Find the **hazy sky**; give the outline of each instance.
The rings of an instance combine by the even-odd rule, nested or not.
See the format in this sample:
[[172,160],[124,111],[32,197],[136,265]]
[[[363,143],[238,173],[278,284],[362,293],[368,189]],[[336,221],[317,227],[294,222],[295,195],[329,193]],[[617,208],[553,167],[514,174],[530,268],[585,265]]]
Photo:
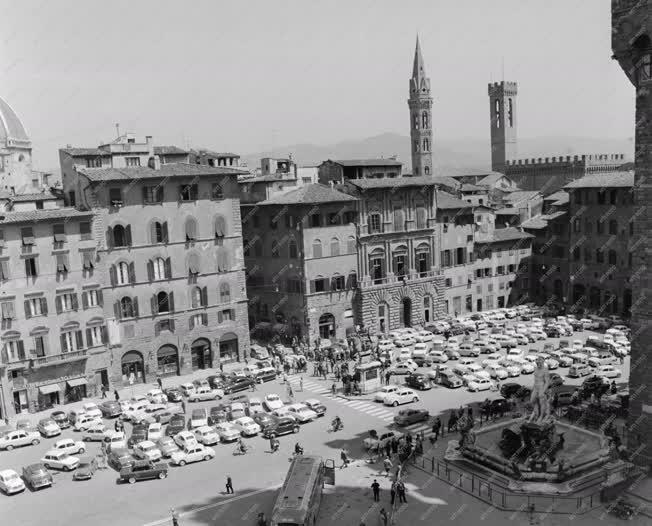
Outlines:
[[408,133],[407,92],[417,31],[420,39],[434,98],[435,139],[488,137],[487,81],[501,79],[504,59],[504,79],[519,81],[518,122],[520,137],[560,135],[625,138],[633,135],[633,89],[610,56],[610,0],[358,0],[164,1],[122,0],[102,1],[0,0],[0,95],[14,107],[33,139],[36,168],[58,167],[58,149],[68,144],[91,147],[115,137],[115,123],[141,136],[153,134],[156,144],[189,145],[247,153],[295,143],[327,144],[389,132]]

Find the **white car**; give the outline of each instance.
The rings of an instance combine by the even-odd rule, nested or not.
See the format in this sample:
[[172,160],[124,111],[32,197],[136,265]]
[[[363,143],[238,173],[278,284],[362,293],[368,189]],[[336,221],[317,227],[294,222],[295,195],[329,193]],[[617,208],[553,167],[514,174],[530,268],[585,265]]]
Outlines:
[[445,363],[449,361],[449,358],[443,350],[432,350],[426,355],[426,359],[433,363]]
[[423,343],[432,341],[434,337],[433,333],[429,331],[425,330],[420,330],[422,331],[418,331],[414,338],[417,342]]
[[393,341],[396,347],[408,347],[414,345],[416,342],[414,338],[412,336],[408,335],[403,335]]
[[516,377],[520,376],[522,370],[520,366],[516,365],[511,362],[507,363],[509,364],[501,364],[501,365],[506,371],[509,377]]
[[469,382],[468,387],[469,391],[475,391],[491,390],[495,388],[495,384],[492,380],[484,378],[478,378]]
[[149,441],[155,442],[159,440],[163,435],[163,431],[162,424],[158,422],[149,423],[147,436]]
[[481,365],[476,363],[466,365],[468,372],[478,378],[490,379],[490,375],[489,372],[484,370]]
[[25,485],[18,473],[10,469],[0,470],[0,490],[8,495],[16,494],[25,490]]
[[383,403],[389,406],[399,406],[397,405],[413,402],[419,402],[419,396],[414,390],[406,388],[400,388],[397,392],[389,394],[386,396]]
[[84,403],[83,408],[86,414],[87,415],[91,416],[95,416],[99,418],[102,418],[102,413],[97,404],[93,403],[94,402]]
[[104,442],[110,450],[112,449],[127,448],[127,440],[124,432],[120,431],[113,431],[109,430],[105,436]]
[[271,412],[272,415],[278,417],[289,418],[293,420],[295,422],[297,421],[295,415],[289,411],[287,406],[284,406],[279,408],[272,411]]
[[529,332],[530,335],[537,340],[544,340],[548,337],[544,331],[537,328],[531,328]]
[[318,414],[304,404],[300,403],[296,403],[288,406],[288,410],[295,415],[297,421],[301,423],[306,423],[316,419]]
[[575,340],[572,342],[572,346],[573,352],[581,352],[584,346],[584,343],[580,340]]
[[386,351],[390,351],[394,350],[395,346],[391,340],[383,339],[385,340],[380,340],[378,344],[378,348],[380,352]]
[[513,337],[517,341],[517,345],[528,345],[528,343],[530,343],[528,336],[522,334],[518,334]]
[[535,365],[520,357],[510,357],[513,363],[521,369],[521,374],[532,374],[535,369]]
[[505,310],[505,314],[506,318],[511,319],[512,319],[518,316],[518,312],[514,309],[510,308]]
[[208,426],[202,426],[194,430],[194,434],[196,439],[200,444],[207,445],[212,445],[217,444],[220,440],[220,436],[212,427]]
[[82,440],[86,442],[93,441],[99,442],[103,442],[108,435],[109,432],[103,423],[99,425],[93,426],[86,429],[82,433]]
[[73,427],[75,431],[83,431],[89,428],[99,426],[104,424],[101,418],[96,416],[91,416],[84,414],[76,421]]
[[162,453],[157,447],[155,443],[149,440],[140,442],[135,445],[133,449],[133,453],[134,457],[145,460],[150,460],[153,462],[155,462],[162,459]]
[[389,385],[383,387],[375,393],[374,397],[374,401],[379,402],[384,402],[386,396],[390,394],[396,393],[399,389],[399,385]]
[[50,418],[46,418],[39,421],[37,428],[40,433],[46,438],[49,438],[60,435],[62,431],[59,425]]
[[127,409],[123,411],[122,415],[122,419],[129,421],[135,417],[139,417],[145,413],[145,409],[150,406],[150,402],[147,400],[141,400],[132,402]]
[[81,441],[76,441],[72,439],[60,439],[54,443],[53,448],[58,451],[63,451],[69,454],[81,454],[85,452],[86,448],[85,444]]
[[[239,430],[243,436],[254,436],[258,434],[261,430],[261,426],[258,424],[250,417],[244,416],[246,417],[241,417],[233,421],[232,423],[235,429]],[[291,406],[288,406],[289,411]]]
[[410,360],[406,360],[406,361],[395,364],[388,369],[388,372],[392,375],[406,375],[411,373],[415,371],[418,367],[414,361]]
[[556,359],[552,358],[547,358],[549,359],[545,359],[545,363],[547,366],[549,370],[553,370],[558,369],[559,365],[559,363]]
[[595,373],[597,376],[601,376],[607,378],[617,378],[621,376],[621,371],[612,365],[602,365],[596,368]]
[[16,430],[8,431],[0,437],[0,450],[5,450],[9,451],[15,448],[30,445],[36,445],[40,443],[41,437],[40,433],[23,429],[18,429]]
[[79,463],[79,458],[71,456],[71,455],[63,451],[53,449],[46,452],[44,456],[40,461],[48,469],[54,469],[66,471],[72,471],[78,467]]
[[180,385],[179,388],[183,395],[187,397],[195,391],[195,385],[192,383],[188,382]]
[[239,430],[234,427],[231,422],[222,422],[224,423],[219,423],[214,426],[215,431],[223,442],[229,442],[234,441],[240,438],[241,434]]
[[174,439],[175,443],[180,447],[178,448],[183,448],[189,446],[189,445],[197,442],[195,436],[192,432],[188,431],[181,431],[175,435]]
[[523,358],[525,354],[523,350],[519,348],[513,348],[508,351],[506,356],[511,359],[516,358]]
[[257,398],[249,398],[249,412],[250,414],[254,414],[260,412],[264,412],[263,404],[261,399]]
[[189,463],[200,461],[207,461],[215,457],[215,453],[214,449],[195,442],[195,443],[183,448],[179,451],[172,453],[171,458],[171,462],[176,465],[183,466]]
[[412,357],[412,352],[410,349],[406,348],[400,348],[396,357],[399,361],[406,361],[411,359]]
[[508,378],[509,374],[507,370],[496,363],[486,366],[486,370],[489,374],[490,378],[494,379],[503,380]]
[[504,359],[504,357],[501,353],[495,352],[493,353],[488,354],[484,360],[482,360],[481,365],[486,368],[488,366],[493,364],[497,365],[500,361]]
[[284,404],[280,397],[274,393],[266,395],[264,399],[263,404],[267,411],[273,411],[282,408]]
[[153,404],[164,404],[168,402],[168,398],[166,394],[160,389],[153,389],[148,391],[146,395],[148,401]]

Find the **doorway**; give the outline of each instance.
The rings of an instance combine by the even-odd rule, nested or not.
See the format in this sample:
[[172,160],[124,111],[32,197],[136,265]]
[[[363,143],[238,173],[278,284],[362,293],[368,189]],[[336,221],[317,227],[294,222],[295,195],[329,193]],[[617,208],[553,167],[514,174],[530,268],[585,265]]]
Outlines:
[[402,301],[401,318],[401,322],[402,326],[407,327],[411,327],[411,317],[412,303],[410,298],[404,298]]
[[15,413],[18,414],[25,412],[27,412],[29,408],[28,403],[27,394],[26,390],[20,390],[13,393]]
[[476,310],[477,312],[481,312],[482,310],[482,299],[477,299],[476,302]]
[[206,339],[200,339],[193,342],[191,349],[191,366],[192,370],[204,369],[212,367],[211,351],[210,344]]
[[102,369],[95,372],[95,383],[101,391],[101,386],[104,386],[108,391],[109,387],[108,373],[106,369]]

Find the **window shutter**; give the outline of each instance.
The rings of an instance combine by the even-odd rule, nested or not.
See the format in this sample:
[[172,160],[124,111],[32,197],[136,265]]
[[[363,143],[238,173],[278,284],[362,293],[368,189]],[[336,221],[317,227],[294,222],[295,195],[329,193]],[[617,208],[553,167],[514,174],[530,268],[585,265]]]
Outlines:
[[207,300],[208,294],[207,287],[203,287],[201,296],[202,304],[203,307],[207,307],[208,305],[208,298]]
[[137,297],[133,297],[132,300],[132,306],[134,317],[139,317],[138,299]]
[[82,294],[82,306],[83,310],[86,310],[88,307],[88,301],[87,294],[88,293],[84,292]]
[[110,226],[106,232],[106,238],[107,246],[108,248],[112,248],[114,247],[114,243],[113,230]]
[[131,284],[134,284],[136,281],[135,265],[132,261],[128,266],[129,272],[129,280]]
[[202,313],[202,325],[207,326],[208,326],[208,314],[206,313]]
[[97,290],[96,292],[97,296],[97,302],[100,307],[104,306],[103,305],[103,294],[102,290],[98,289]]
[[190,316],[189,319],[189,330],[193,330],[194,328],[194,316]]
[[75,334],[76,338],[76,343],[77,349],[83,349],[84,345],[83,334],[81,330],[77,330]]
[[41,311],[44,316],[48,314],[48,307],[46,298],[40,298],[41,307]]
[[88,347],[91,347],[93,342],[92,339],[92,332],[90,328],[87,328],[86,331],[86,340]]
[[72,306],[72,310],[73,310],[77,311],[79,307],[78,304],[78,298],[76,292],[75,294],[71,294]]
[[192,241],[196,239],[196,223],[193,218],[188,218],[186,221],[186,229],[185,227],[187,241]]
[[148,201],[148,190],[146,186],[143,186],[142,189],[142,198],[144,203],[147,203]]
[[218,323],[220,323],[220,325],[223,321],[223,315],[221,311],[219,312],[218,313]]
[[8,262],[4,260],[0,262],[0,279],[5,280],[9,279],[9,271]]
[[121,305],[120,301],[116,301],[115,303],[114,301],[114,316],[116,320],[122,319],[121,318]]
[[128,224],[125,228],[125,237],[127,246],[131,246],[132,245],[132,241],[131,226],[129,225]]
[[105,344],[108,342],[108,336],[107,327],[105,326],[101,326],[101,335],[102,343]]
[[62,307],[61,298],[60,296],[56,296],[55,299],[55,305],[57,314],[61,314],[62,312]]
[[30,304],[29,300],[25,300],[24,303],[25,316],[27,320],[28,319],[31,318],[31,313]]
[[158,313],[158,301],[156,295],[153,295],[151,299],[151,310],[153,315],[159,314]]
[[147,263],[147,267],[148,277],[149,281],[153,281],[154,279],[153,261],[151,260],[150,259]]
[[67,347],[65,335],[63,334],[61,334],[60,339],[61,351],[64,352],[68,352],[69,350]]
[[162,186],[157,186],[156,191],[157,200],[158,202],[162,202],[164,197],[164,190]]
[[109,269],[110,279],[111,284],[114,288],[117,284],[117,273],[115,265],[111,265]]
[[172,292],[170,292],[168,296],[168,300],[169,308],[170,312],[173,312],[175,310],[174,303],[174,293]]
[[163,243],[167,244],[169,242],[168,231],[168,225],[167,221],[163,222],[161,226],[162,232]]
[[172,279],[172,274],[171,259],[169,256],[165,261],[165,269],[166,279]]
[[310,280],[310,292],[313,293],[315,292],[315,288],[316,288],[315,284],[315,280]]
[[225,235],[226,230],[226,226],[224,217],[220,216],[218,216],[215,220],[215,234],[216,238],[223,238]]

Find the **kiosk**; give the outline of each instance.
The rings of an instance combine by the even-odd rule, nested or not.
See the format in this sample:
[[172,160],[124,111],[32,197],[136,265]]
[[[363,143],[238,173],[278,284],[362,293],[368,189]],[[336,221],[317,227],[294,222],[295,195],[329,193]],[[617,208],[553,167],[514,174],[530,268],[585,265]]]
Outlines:
[[360,392],[364,394],[374,392],[379,390],[381,386],[381,378],[380,374],[381,363],[378,361],[372,361],[372,362],[356,365],[355,368],[354,380],[358,382]]

